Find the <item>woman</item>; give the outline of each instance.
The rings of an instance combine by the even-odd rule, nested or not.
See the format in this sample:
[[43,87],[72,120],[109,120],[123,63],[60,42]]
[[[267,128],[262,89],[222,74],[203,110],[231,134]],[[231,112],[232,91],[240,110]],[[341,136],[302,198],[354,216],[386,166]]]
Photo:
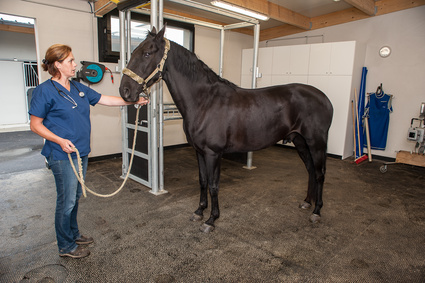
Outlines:
[[[89,250],[80,246],[92,243],[94,238],[82,236],[79,231],[77,221],[78,201],[82,193],[82,188],[74,174],[68,158],[68,153],[72,153],[74,164],[78,169],[74,147],[78,149],[82,160],[84,177],[87,169],[88,157],[90,150],[90,134],[91,130],[90,117],[90,106],[98,104],[110,106],[119,106],[133,104],[125,101],[120,97],[102,95],[87,86],[70,80],[75,74],[76,64],[70,47],[62,44],[55,44],[47,50],[42,66],[44,71],[48,71],[52,78],[39,85],[34,91],[29,112],[31,116],[30,124],[31,130],[46,139],[44,146],[41,153],[45,156],[55,178],[57,197],[55,217],[55,226],[59,255],[65,257],[80,258],[90,255]],[[144,105],[148,103],[147,99],[141,98],[135,104]]]

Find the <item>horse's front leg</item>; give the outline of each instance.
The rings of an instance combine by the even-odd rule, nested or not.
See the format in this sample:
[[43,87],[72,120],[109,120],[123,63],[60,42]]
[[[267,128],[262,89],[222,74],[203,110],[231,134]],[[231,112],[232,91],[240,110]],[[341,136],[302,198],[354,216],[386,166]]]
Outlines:
[[200,230],[207,233],[213,231],[215,227],[214,223],[216,219],[218,219],[220,215],[218,198],[220,174],[221,156],[220,154],[217,154],[205,154],[205,162],[207,171],[208,181],[209,190],[211,199],[211,212],[210,217],[202,226],[201,224]]
[[206,165],[204,156],[198,152],[197,151],[197,156],[199,172],[200,194],[200,199],[199,206],[197,209],[193,214],[190,219],[190,220],[195,221],[201,221],[203,218],[203,212],[208,206],[208,200],[207,193],[208,185],[208,181]]

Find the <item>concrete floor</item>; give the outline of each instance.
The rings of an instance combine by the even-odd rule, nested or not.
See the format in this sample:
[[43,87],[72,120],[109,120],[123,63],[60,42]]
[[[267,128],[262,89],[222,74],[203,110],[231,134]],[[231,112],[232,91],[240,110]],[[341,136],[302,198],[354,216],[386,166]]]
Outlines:
[[[131,180],[116,197],[105,199],[90,195],[80,201],[79,223],[82,233],[95,237],[95,243],[90,245],[91,255],[83,259],[59,258],[57,251],[54,228],[55,187],[52,173],[43,167],[0,174],[0,186],[2,193],[0,201],[0,282],[425,282],[425,169],[401,164],[388,167],[388,173],[382,174],[379,170],[381,163],[377,161],[357,165],[350,162],[329,158],[323,200],[322,223],[312,224],[307,220],[310,213],[299,209],[298,205],[305,197],[308,175],[295,150],[279,147],[274,147],[254,153],[255,170],[249,171],[242,168],[241,164],[223,159],[220,195],[221,218],[216,223],[215,231],[207,235],[198,230],[200,223],[190,222],[189,218],[199,202],[197,165],[194,151],[189,147],[165,150],[165,184],[168,194],[156,196],[149,193],[149,189]],[[101,193],[113,192],[121,183],[121,159],[90,162],[87,180],[88,186]]]

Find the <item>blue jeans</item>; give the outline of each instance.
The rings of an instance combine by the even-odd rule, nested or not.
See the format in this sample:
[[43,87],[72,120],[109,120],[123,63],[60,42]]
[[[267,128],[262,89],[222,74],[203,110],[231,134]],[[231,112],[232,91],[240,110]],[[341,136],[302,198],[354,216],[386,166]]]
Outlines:
[[[53,160],[52,153],[47,159],[49,165],[54,176],[56,185],[57,195],[55,218],[55,228],[58,247],[61,254],[71,252],[78,247],[75,241],[77,239],[81,236],[79,232],[77,220],[78,202],[82,193],[81,185],[76,177],[69,161],[70,160]],[[86,174],[88,161],[88,156],[82,157],[83,171],[84,179]],[[74,165],[78,173],[77,159],[73,159]]]

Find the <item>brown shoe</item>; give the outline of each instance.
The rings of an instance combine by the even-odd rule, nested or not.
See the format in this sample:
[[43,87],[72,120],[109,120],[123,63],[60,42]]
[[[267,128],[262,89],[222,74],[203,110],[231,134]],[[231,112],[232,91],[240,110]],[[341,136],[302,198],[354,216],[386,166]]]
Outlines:
[[80,246],[77,246],[77,247],[74,251],[66,253],[60,254],[59,255],[59,256],[64,257],[78,258],[82,258],[87,256],[90,255],[90,251]]
[[79,245],[86,245],[94,242],[94,239],[92,237],[88,237],[81,235],[79,239],[75,240],[76,244]]

